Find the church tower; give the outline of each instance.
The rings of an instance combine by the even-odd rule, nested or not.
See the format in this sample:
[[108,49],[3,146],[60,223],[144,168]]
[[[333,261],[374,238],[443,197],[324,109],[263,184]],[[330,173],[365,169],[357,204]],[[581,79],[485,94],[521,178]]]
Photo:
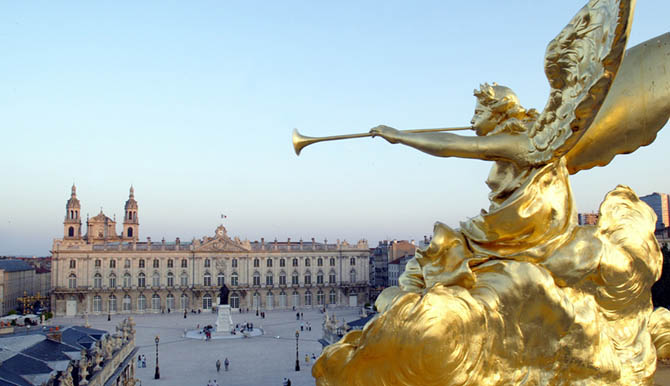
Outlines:
[[71,190],[71,198],[67,201],[66,208],[66,214],[64,222],[64,239],[81,239],[81,226],[80,207],[80,203],[76,195],[76,187],[73,183]]
[[128,199],[125,204],[125,213],[123,225],[123,229],[122,238],[126,240],[132,240],[136,241],[140,238],[138,237],[139,231],[139,224],[137,214],[138,210],[138,206],[137,202],[134,198],[134,189],[132,185],[131,185]]

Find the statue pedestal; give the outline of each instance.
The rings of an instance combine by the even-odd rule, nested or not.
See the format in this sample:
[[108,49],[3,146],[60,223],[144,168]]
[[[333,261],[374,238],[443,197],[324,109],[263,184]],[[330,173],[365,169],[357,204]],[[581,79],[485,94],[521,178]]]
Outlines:
[[218,315],[216,323],[216,332],[225,332],[229,333],[231,331],[233,324],[231,314],[231,310],[230,305],[226,305],[220,304],[218,307]]

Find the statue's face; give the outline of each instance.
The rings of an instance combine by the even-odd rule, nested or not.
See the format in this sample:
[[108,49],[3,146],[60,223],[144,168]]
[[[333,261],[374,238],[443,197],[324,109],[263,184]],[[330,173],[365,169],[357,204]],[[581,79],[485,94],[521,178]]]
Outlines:
[[496,122],[493,111],[489,107],[482,105],[478,100],[475,110],[471,123],[476,131],[476,134],[480,136],[484,136],[493,130],[496,126]]

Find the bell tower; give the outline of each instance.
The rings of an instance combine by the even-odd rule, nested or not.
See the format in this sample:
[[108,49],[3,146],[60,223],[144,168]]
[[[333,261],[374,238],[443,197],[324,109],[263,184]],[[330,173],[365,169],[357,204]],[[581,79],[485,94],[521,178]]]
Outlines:
[[73,183],[71,190],[71,198],[67,201],[66,208],[66,213],[64,223],[64,239],[81,239],[81,226],[80,207],[80,203],[76,195],[76,187]]
[[125,204],[125,213],[124,217],[122,238],[126,240],[132,240],[136,241],[140,238],[138,237],[139,231],[139,224],[137,214],[138,210],[138,206],[137,202],[134,198],[134,189],[132,185],[131,185],[128,199]]

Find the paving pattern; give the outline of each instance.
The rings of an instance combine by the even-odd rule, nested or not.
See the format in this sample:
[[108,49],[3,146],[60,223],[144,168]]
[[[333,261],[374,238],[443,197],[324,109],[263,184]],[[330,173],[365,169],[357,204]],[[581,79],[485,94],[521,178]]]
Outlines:
[[[304,316],[302,321],[296,321],[296,311],[267,311],[265,320],[256,316],[255,312],[243,313],[232,313],[233,323],[253,323],[255,328],[263,329],[264,335],[238,339],[213,339],[209,341],[185,338],[183,333],[209,324],[214,325],[216,318],[215,313],[188,314],[186,320],[181,313],[133,315],[136,325],[136,346],[140,348],[138,354],[145,354],[148,367],[135,369],[142,386],[206,386],[209,380],[216,379],[219,385],[246,385],[251,386],[282,385],[284,377],[290,378],[293,386],[316,385],[311,373],[312,361],[305,363],[305,355],[320,355],[321,345],[318,341],[322,336],[322,322],[325,315],[314,309],[300,309]],[[126,316],[114,315],[108,323],[106,315],[88,316],[91,327],[114,332],[114,327]],[[328,309],[339,319],[343,318],[348,322],[359,318],[360,307]],[[312,331],[300,331],[299,344],[300,372],[295,372],[296,348],[295,331],[300,329],[300,323],[311,323]],[[83,325],[85,321],[81,317],[73,318],[57,317],[51,324],[70,325]],[[157,334],[160,338],[159,349],[160,380],[154,380],[156,346],[153,340]],[[229,371],[216,371],[215,363],[218,358],[222,363],[227,356],[230,362]]]

